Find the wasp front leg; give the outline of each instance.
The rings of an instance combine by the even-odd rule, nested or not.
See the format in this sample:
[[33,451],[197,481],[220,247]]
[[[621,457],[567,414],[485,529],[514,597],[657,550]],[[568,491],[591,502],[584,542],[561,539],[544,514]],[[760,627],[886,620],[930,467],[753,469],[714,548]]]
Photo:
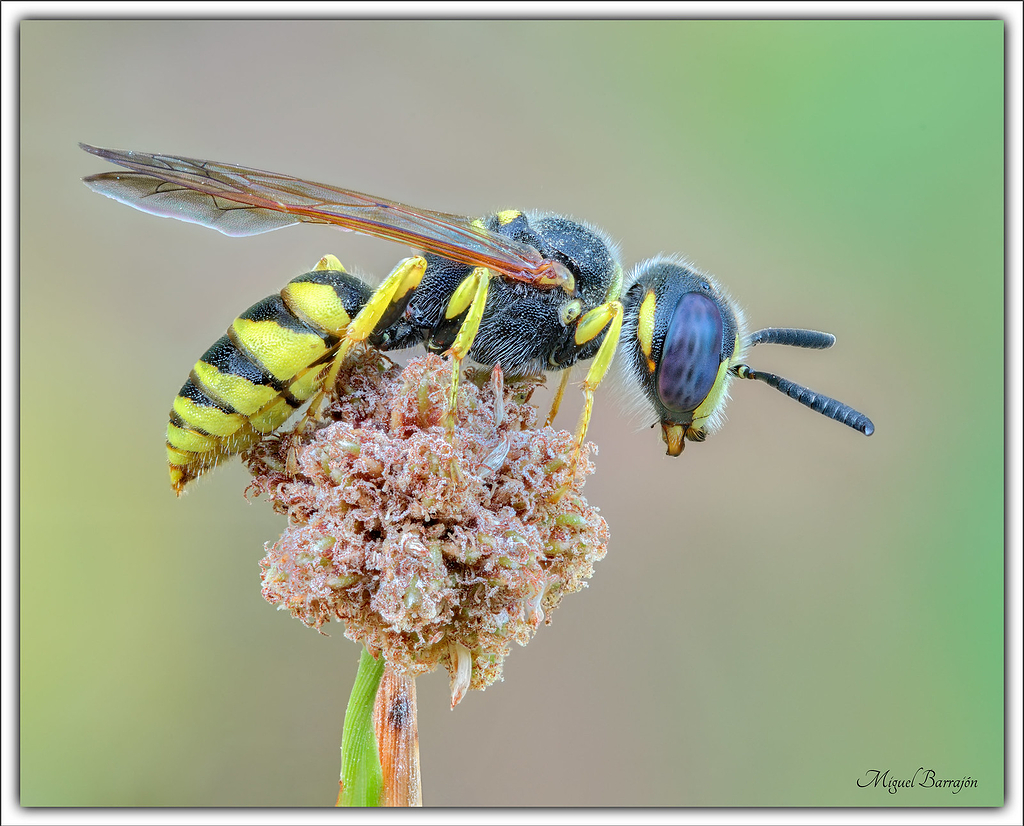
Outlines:
[[450,433],[454,430],[461,363],[469,353],[479,330],[484,311],[491,274],[487,268],[477,267],[461,282],[452,295],[445,310],[445,319],[450,320],[466,313],[455,339],[445,354],[452,358],[452,377],[449,393],[449,401],[446,419],[446,426]]
[[575,470],[582,455],[583,447],[593,408],[594,394],[610,367],[619,340],[623,318],[623,306],[619,300],[613,300],[598,306],[586,313],[578,322],[575,333],[575,343],[580,347],[596,339],[602,332],[606,332],[605,336],[583,382],[584,407],[576,430],[572,461]]

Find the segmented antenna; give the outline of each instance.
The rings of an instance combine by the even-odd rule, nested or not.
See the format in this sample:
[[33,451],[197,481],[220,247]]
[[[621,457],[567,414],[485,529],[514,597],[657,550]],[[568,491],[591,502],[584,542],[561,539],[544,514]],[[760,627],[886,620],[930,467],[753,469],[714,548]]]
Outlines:
[[[869,436],[874,432],[874,425],[868,417],[849,406],[829,397],[772,373],[756,371],[743,364],[732,367],[732,372],[740,378],[758,380],[784,393],[791,398],[817,412]],[[811,331],[781,331],[785,332],[813,332]],[[829,334],[816,333],[820,336]]]
[[829,333],[803,329],[787,328],[766,328],[752,333],[746,338],[746,346],[751,347],[760,344],[775,344],[791,346],[807,349],[827,349],[834,345],[836,340],[835,336]]

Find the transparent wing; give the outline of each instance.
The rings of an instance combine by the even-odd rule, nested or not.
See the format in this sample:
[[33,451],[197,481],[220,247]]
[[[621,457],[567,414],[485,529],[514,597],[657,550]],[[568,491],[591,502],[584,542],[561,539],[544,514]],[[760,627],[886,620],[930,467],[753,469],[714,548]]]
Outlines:
[[298,223],[319,223],[407,244],[471,266],[484,266],[499,273],[540,286],[559,286],[571,290],[571,275],[558,263],[544,259],[534,248],[489,231],[467,217],[416,208],[351,190],[244,167],[176,156],[106,149],[80,144],[84,150],[132,171],[92,175],[83,180],[93,190],[145,212],[208,226],[230,236],[245,236],[267,232]]

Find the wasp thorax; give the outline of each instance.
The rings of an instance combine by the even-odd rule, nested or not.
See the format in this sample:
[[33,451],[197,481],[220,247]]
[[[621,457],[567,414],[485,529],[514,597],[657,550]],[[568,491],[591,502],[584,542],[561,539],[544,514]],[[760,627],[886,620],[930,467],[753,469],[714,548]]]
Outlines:
[[527,403],[532,384],[488,380],[485,373],[460,384],[455,430],[445,428],[451,365],[435,356],[415,359],[402,371],[379,353],[368,351],[340,374],[337,400],[325,411],[328,424],[310,434],[265,441],[246,457],[255,478],[252,487],[272,499],[276,509],[289,515],[289,526],[261,563],[264,597],[316,629],[334,619],[345,622],[346,636],[384,653],[389,664],[411,676],[445,665],[460,692],[464,690],[469,657],[469,688],[484,688],[498,678],[512,642],[527,643],[542,621],[547,623],[563,595],[581,589],[606,551],[607,523],[581,496],[584,476],[594,468],[585,458],[577,469],[567,459],[574,445],[571,433],[537,426],[537,410]]

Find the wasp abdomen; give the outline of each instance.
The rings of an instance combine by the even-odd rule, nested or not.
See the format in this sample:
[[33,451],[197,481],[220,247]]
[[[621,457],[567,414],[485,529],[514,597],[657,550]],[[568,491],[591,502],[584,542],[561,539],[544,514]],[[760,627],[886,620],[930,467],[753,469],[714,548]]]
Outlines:
[[235,319],[228,331],[199,359],[174,402],[167,433],[167,453],[172,486],[179,494],[187,483],[226,458],[247,449],[283,424],[298,407],[320,389],[332,357],[351,319],[367,301],[372,290],[359,279],[346,273],[336,259],[325,259],[317,269],[293,279],[280,293],[262,300]]

